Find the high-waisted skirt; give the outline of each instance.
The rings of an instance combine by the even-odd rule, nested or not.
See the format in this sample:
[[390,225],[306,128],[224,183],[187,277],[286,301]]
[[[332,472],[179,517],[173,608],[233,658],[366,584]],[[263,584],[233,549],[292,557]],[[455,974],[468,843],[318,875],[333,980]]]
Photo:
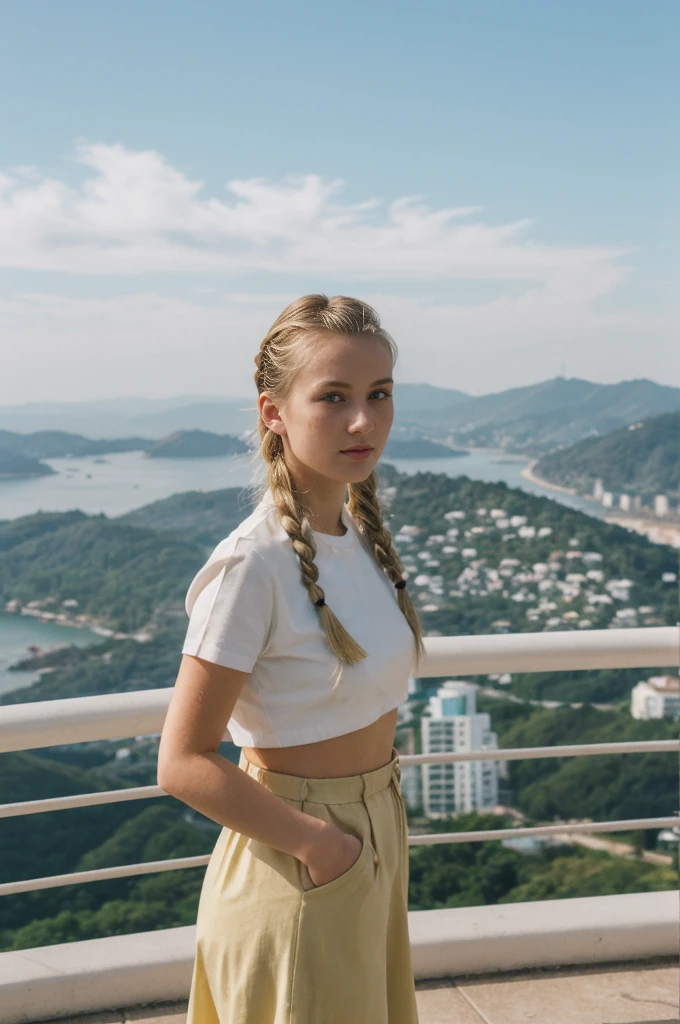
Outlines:
[[376,770],[351,776],[331,778],[307,778],[261,769],[241,754],[239,767],[299,811],[329,822],[363,840],[361,853],[347,871],[329,882],[315,886],[302,860],[226,827],[222,829],[206,869],[197,914],[195,957],[186,1024],[419,1024],[408,929],[408,832],[398,752],[393,746],[391,761]]

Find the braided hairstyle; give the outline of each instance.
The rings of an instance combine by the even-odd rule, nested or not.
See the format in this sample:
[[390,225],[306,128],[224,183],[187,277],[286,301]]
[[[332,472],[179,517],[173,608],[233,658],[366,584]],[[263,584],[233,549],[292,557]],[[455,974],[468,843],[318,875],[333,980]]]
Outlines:
[[[327,297],[323,294],[308,294],[289,304],[278,317],[263,340],[254,359],[257,369],[254,376],[258,394],[266,391],[274,403],[284,399],[305,356],[305,347],[300,341],[309,342],[321,332],[351,335],[369,334],[383,340],[391,350],[394,364],[398,350],[390,334],[380,326],[378,315],[372,307],[360,300],[344,296]],[[303,507],[299,502],[285,461],[282,436],[267,427],[262,418],[258,415],[259,452],[267,468],[267,480],[262,489],[262,498],[268,486],[275,503],[281,524],[290,538],[300,563],[301,579],[318,614],[330,648],[340,663],[340,672],[333,689],[339,685],[344,665],[359,663],[368,654],[347,631],[326,603],[315,560],[317,549],[312,529]],[[364,481],[348,484],[348,508],[373,553],[376,563],[397,588],[398,604],[414,634],[418,661],[425,655],[421,623],[403,578],[403,566],[383,519],[377,492],[378,476],[374,469]]]

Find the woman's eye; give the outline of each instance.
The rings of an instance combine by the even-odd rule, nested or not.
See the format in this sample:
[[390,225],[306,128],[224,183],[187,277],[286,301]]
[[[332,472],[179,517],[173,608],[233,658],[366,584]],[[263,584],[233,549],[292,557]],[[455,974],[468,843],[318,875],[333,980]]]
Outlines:
[[[373,395],[378,394],[384,394],[388,398],[392,397],[391,393],[382,389],[380,389],[372,393]],[[338,393],[328,393],[323,396],[323,400],[334,397],[343,397]],[[332,402],[328,404],[338,404],[333,402]]]

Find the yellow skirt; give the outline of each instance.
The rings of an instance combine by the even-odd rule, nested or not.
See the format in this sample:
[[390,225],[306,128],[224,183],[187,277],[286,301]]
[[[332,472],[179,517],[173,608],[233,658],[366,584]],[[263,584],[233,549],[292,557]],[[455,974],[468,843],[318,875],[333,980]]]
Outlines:
[[360,856],[346,872],[326,884],[315,886],[303,861],[224,826],[205,872],[197,916],[195,958],[186,1024],[418,1024],[407,915],[409,866],[406,810],[401,789],[399,755],[395,747],[390,762],[374,771],[347,777],[311,779],[262,769],[248,761],[242,751],[239,767],[292,806],[357,836],[364,842]]

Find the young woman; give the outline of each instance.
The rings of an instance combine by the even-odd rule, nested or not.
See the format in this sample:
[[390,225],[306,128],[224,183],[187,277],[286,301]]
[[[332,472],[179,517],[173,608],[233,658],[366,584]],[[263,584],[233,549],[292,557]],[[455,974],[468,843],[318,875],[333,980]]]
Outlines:
[[[393,368],[398,350],[373,309],[357,299],[311,294],[289,304],[272,326],[256,355],[260,451],[268,475],[255,508],[214,550],[189,587],[185,607],[190,618],[180,666],[159,747],[158,783],[164,789],[223,826],[204,876],[197,917],[196,952],[186,1024],[418,1024],[407,920],[408,870],[407,816],[400,785],[399,755],[393,744],[398,707],[407,697],[407,683],[424,652],[421,626],[376,495],[377,464],[393,424]],[[228,724],[232,740],[242,748],[238,768],[217,752]]]

